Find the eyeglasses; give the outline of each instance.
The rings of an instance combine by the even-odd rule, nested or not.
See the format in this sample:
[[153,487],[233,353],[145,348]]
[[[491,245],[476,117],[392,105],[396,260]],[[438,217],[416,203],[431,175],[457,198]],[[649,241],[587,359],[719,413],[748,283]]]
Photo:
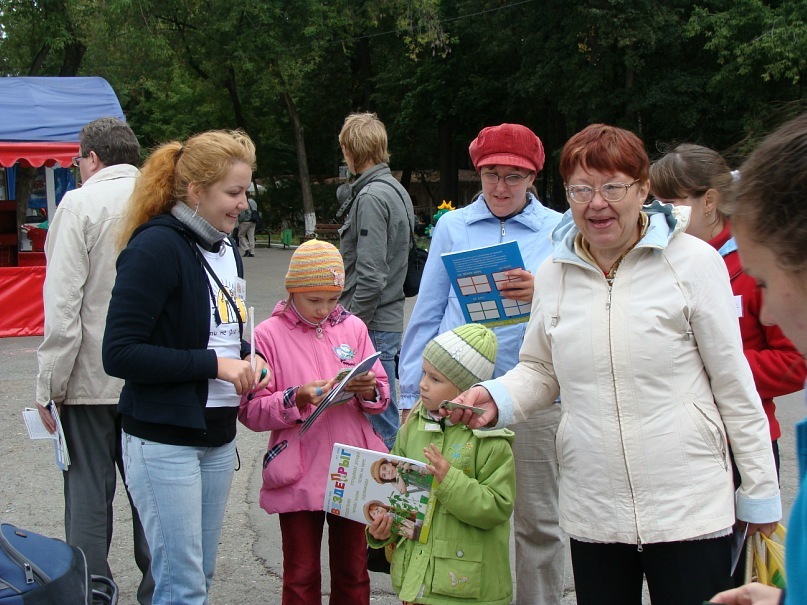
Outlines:
[[599,192],[603,199],[608,202],[617,202],[622,200],[627,194],[629,189],[640,180],[638,178],[631,183],[608,183],[603,185],[599,188],[595,188],[585,185],[570,185],[565,188],[569,199],[574,202],[582,204],[591,202],[596,192]]
[[503,180],[507,186],[517,186],[525,179],[529,177],[531,173],[523,176],[518,174],[512,174],[502,177],[493,172],[488,172],[484,173],[481,173],[481,180],[486,183],[492,185],[496,185],[501,180]]
[[77,167],[78,168],[80,164],[80,160],[89,157],[89,153],[85,155],[77,156],[73,157],[71,162],[73,167]]

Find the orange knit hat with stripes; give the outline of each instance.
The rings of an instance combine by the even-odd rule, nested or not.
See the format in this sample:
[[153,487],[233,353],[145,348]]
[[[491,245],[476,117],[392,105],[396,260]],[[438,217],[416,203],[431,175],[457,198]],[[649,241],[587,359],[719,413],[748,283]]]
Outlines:
[[338,250],[333,244],[316,239],[303,242],[293,253],[285,279],[285,287],[288,292],[333,291],[343,291],[345,282],[345,272],[342,258]]

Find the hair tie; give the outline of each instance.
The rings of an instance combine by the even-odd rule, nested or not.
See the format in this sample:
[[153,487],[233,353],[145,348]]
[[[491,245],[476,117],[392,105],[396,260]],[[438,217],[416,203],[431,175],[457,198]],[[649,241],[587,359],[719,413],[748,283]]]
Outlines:
[[175,157],[175,164],[178,163],[178,162],[184,151],[184,146],[181,146]]

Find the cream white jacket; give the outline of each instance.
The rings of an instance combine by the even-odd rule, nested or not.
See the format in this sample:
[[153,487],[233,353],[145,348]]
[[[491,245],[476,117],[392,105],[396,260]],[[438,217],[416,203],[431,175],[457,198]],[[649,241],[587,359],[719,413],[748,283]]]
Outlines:
[[623,260],[610,288],[601,270],[581,259],[574,251],[573,240],[578,232],[568,212],[553,233],[554,253],[536,273],[536,292],[518,366],[498,380],[484,383],[499,407],[500,426],[523,420],[538,408],[548,407],[561,392],[563,413],[556,439],[560,476],[560,524],[570,535],[585,540],[639,544],[685,540],[729,529],[735,519],[735,497],[727,446],[730,439],[743,484],[736,497],[737,517],[748,522],[769,522],[781,519],[781,504],[766,419],[743,350],[726,265],[710,245],[684,233],[689,214],[658,203],[645,208],[650,220],[646,234]]
[[109,302],[116,275],[115,266],[118,252],[115,246],[116,230],[124,204],[130,196],[139,171],[134,166],[123,164],[104,168],[88,179],[81,188],[66,193],[50,222],[45,248],[47,267],[43,291],[45,318],[44,340],[37,352],[39,367],[35,401],[45,404],[51,399],[68,404],[117,404],[123,381],[104,374],[101,357],[101,348]]

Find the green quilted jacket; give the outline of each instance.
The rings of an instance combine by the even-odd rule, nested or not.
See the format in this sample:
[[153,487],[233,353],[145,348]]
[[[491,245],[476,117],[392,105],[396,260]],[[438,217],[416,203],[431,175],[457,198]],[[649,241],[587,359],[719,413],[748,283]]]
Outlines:
[[469,603],[509,605],[512,599],[512,584],[509,553],[510,523],[515,494],[515,466],[512,451],[513,433],[507,429],[483,431],[470,429],[464,425],[441,427],[418,402],[409,419],[401,428],[391,453],[427,462],[422,449],[433,442],[452,465],[444,480],[432,490],[437,499],[427,544],[395,536],[386,541],[379,541],[367,534],[370,546],[379,548],[395,541],[391,571],[393,587],[402,600],[425,604],[450,604]]

